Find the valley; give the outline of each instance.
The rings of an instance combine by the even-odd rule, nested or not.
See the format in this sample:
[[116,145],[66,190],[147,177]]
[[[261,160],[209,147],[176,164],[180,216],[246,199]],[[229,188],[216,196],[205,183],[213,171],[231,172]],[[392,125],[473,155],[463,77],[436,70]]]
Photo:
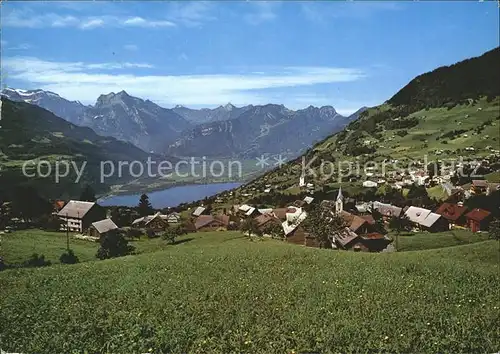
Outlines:
[[500,50],[498,39],[500,16],[496,2],[368,1],[272,2],[266,1],[64,2],[6,1],[1,5],[0,180],[0,354],[27,353],[457,353],[500,353]]

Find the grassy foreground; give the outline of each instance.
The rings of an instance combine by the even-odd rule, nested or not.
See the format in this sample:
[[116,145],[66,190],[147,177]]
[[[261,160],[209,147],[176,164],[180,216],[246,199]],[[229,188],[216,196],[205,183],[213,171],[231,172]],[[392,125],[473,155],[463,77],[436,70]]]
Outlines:
[[487,241],[469,245],[423,251],[381,254],[365,254],[312,249],[272,241],[250,242],[236,232],[198,234],[194,240],[167,247],[162,251],[112,260],[30,269],[7,270],[0,274],[0,348],[7,351],[32,352],[239,352],[286,353],[306,351],[335,352],[365,351],[414,352],[497,352],[500,346],[499,258],[498,241]]
[[[434,249],[474,243],[484,241],[489,238],[487,233],[473,233],[469,230],[462,230],[459,229],[436,233],[428,233],[424,232],[420,233],[402,233],[399,237],[399,246],[398,251],[414,251],[430,249]],[[392,232],[388,235],[395,240],[396,236],[396,232]]]

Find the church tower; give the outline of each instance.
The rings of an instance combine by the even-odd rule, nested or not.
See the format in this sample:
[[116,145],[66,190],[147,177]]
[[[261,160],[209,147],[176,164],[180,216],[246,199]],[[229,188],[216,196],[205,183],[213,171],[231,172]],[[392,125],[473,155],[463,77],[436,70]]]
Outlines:
[[299,183],[299,187],[302,187],[306,185],[305,182],[305,176],[303,174],[300,176]]
[[335,203],[335,210],[337,215],[341,213],[343,210],[343,199],[344,199],[342,194],[341,187],[339,187],[339,189],[337,197]]

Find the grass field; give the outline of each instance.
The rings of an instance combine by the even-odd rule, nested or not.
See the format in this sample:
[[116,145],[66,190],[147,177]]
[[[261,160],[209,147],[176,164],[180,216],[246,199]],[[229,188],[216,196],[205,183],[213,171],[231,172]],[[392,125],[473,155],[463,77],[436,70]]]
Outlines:
[[[29,258],[32,254],[36,253],[40,255],[44,255],[46,260],[50,260],[53,263],[59,263],[59,257],[66,251],[67,243],[66,233],[60,232],[47,232],[34,229],[19,231],[13,233],[2,235],[0,246],[1,251],[0,253],[3,257],[6,264],[20,264]],[[80,262],[92,261],[96,260],[96,255],[99,245],[93,242],[75,239],[73,234],[70,234],[70,247],[78,258]],[[135,247],[135,253],[144,253],[162,250],[169,246],[165,241],[160,238],[148,239],[145,235],[140,239],[129,242]],[[193,239],[190,237],[185,237],[184,241]]]
[[235,232],[215,233],[185,235],[190,241],[166,247],[161,251],[109,260],[33,269],[14,269],[0,273],[0,348],[7,351],[32,352],[217,352],[286,353],[310,351],[323,352],[381,351],[396,352],[498,352],[500,345],[499,275],[498,241],[487,241],[474,244],[423,251],[376,254],[341,252],[306,248],[271,240],[252,242]]
[[[399,251],[415,251],[448,247],[469,244],[488,240],[488,233],[473,233],[468,230],[449,230],[451,231],[436,233],[419,233],[415,234],[411,233],[402,233],[399,237]],[[395,239],[396,235],[395,233],[391,233],[388,235]]]

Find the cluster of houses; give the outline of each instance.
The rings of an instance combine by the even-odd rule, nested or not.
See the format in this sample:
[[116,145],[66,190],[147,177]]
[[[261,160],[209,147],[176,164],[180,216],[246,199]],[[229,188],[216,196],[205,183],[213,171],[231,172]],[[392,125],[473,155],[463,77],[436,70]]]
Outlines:
[[[57,216],[61,221],[60,226],[60,230],[84,234],[80,238],[96,241],[102,236],[111,231],[120,229],[110,218],[106,216],[106,210],[95,202],[72,200],[66,203],[59,200],[54,203],[55,210],[53,214]],[[180,214],[174,212],[167,215],[159,213],[135,219],[130,226],[134,228],[151,230],[154,232],[160,232],[164,230],[171,224],[176,224],[180,222]]]
[[[455,228],[467,228],[474,232],[486,231],[493,217],[489,211],[478,208],[470,210],[460,202],[452,202],[453,198],[443,203],[435,210],[413,206],[401,207],[376,201],[358,204],[348,210],[344,208],[345,199],[340,188],[336,200],[323,200],[319,202],[321,209],[341,218],[345,226],[335,231],[329,237],[331,248],[348,250],[377,252],[391,249],[391,239],[386,236],[384,225],[389,223],[392,218],[406,218],[415,231],[439,232]],[[182,222],[190,232],[197,232],[238,229],[245,220],[253,219],[261,234],[269,236],[278,236],[291,243],[314,247],[319,247],[318,241],[308,233],[304,226],[304,222],[307,218],[309,208],[318,201],[307,195],[303,200],[297,200],[285,208],[259,208],[245,204],[232,206],[229,210],[215,215],[207,206],[199,206],[193,209],[188,217],[181,220],[181,215],[175,212],[167,214],[157,213],[135,219],[129,227],[155,233],[163,232],[168,227]],[[60,230],[84,234],[83,238],[97,241],[103,235],[119,228],[106,214],[106,210],[94,202],[71,200],[67,203],[56,201],[54,215],[61,219]],[[482,180],[473,180],[470,184],[451,191],[452,196],[458,196],[456,200],[463,200],[469,195],[487,195],[498,189],[500,185]],[[375,210],[380,220],[374,219]]]

